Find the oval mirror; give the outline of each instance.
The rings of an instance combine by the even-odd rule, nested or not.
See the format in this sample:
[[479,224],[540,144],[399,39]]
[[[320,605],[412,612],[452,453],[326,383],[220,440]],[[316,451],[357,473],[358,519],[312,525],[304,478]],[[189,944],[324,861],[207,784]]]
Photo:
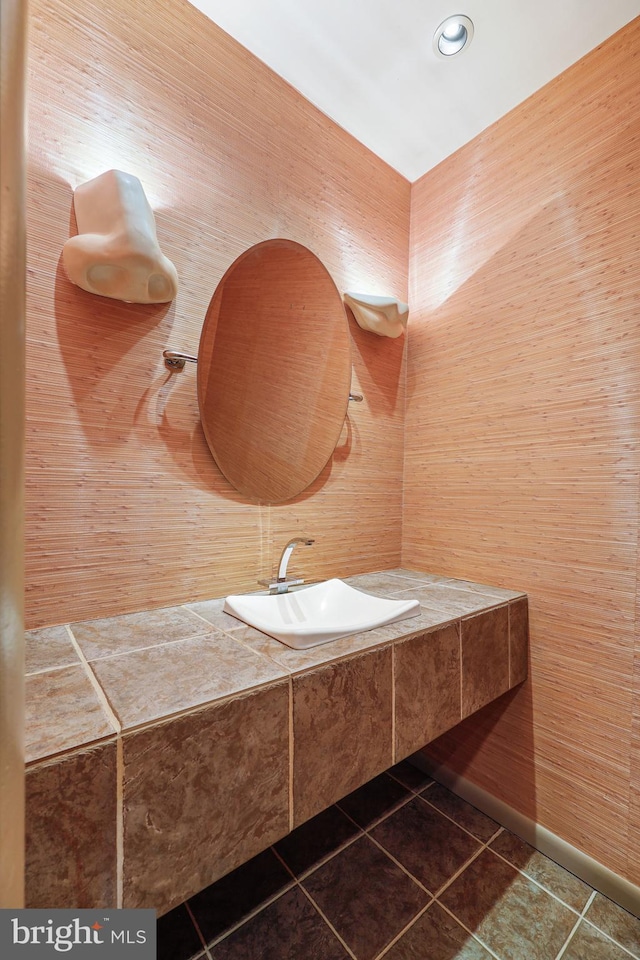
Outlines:
[[298,243],[280,239],[262,242],[242,254],[225,273],[213,296],[205,320],[199,345],[197,375],[200,414],[208,445],[222,473],[241,494],[268,504],[282,502],[297,496],[318,476],[330,458],[341,433],[346,414],[351,376],[351,364],[348,323],[341,297],[328,272],[315,255]]

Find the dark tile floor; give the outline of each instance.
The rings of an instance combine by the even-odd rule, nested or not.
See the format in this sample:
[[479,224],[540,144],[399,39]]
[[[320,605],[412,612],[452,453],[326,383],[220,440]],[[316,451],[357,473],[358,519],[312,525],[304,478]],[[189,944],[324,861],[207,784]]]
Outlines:
[[158,960],[387,960],[619,960],[640,959],[640,921],[404,761],[310,821],[271,848],[159,919],[158,926]]

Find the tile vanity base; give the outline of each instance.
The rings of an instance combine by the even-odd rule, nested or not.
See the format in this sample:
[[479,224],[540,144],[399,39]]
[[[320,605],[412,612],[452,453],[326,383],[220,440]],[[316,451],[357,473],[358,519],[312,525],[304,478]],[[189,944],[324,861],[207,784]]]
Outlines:
[[[27,769],[27,907],[154,907],[160,915],[288,834],[291,830],[526,679],[528,634],[526,597],[519,593],[408,571],[396,570],[352,578],[350,583],[373,594],[421,600],[421,616],[305,651],[291,650],[224,614],[221,599],[150,613],[156,632],[146,632],[143,614],[68,626],[69,660],[31,673],[26,682],[39,713],[28,727],[33,747]],[[71,734],[78,712],[95,719]],[[57,720],[48,724],[40,708],[46,702]],[[34,631],[28,641],[36,646],[46,631]],[[211,656],[216,676],[202,676]],[[90,694],[75,679],[90,682]]]

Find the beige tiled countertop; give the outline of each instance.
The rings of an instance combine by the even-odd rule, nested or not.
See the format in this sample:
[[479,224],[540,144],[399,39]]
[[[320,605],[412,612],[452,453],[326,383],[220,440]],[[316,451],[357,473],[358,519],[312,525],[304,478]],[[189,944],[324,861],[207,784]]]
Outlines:
[[[401,569],[347,578],[353,586],[378,596],[420,599],[419,616],[305,650],[293,650],[224,613],[222,599],[32,631],[27,636],[27,906],[152,906],[163,912],[246,860],[301,823],[527,678],[527,598],[520,592]],[[69,850],[69,830],[75,835],[73,852]],[[88,771],[101,771],[95,783]]]

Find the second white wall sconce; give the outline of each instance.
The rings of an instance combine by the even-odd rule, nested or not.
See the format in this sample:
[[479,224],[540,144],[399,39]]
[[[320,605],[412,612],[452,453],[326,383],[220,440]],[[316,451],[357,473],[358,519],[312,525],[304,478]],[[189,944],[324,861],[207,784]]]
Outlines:
[[392,298],[377,296],[373,296],[350,292],[346,292],[342,295],[344,302],[350,307],[359,326],[375,334],[392,338],[396,338],[402,335],[407,325],[409,308],[407,304]]
[[74,205],[79,234],[66,241],[63,250],[63,262],[66,273],[72,282],[88,292],[128,302],[145,304],[169,302],[175,298],[178,288],[178,276],[175,266],[162,252],[158,242],[154,215],[139,178],[117,170],[110,170],[79,186],[74,193]]

